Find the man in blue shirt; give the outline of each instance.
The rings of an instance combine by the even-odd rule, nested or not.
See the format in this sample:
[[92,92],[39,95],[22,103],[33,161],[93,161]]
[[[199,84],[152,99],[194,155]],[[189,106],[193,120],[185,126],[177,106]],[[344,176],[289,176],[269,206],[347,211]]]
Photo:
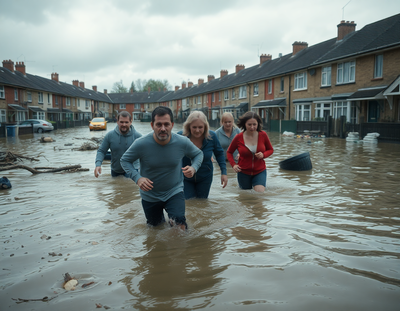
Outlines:
[[[148,224],[155,226],[165,221],[163,209],[167,212],[171,225],[174,223],[178,226],[183,229],[187,228],[185,213],[185,200],[183,192],[183,175],[187,177],[193,177],[201,165],[203,158],[203,152],[185,137],[171,132],[174,125],[172,111],[168,107],[158,106],[152,113],[152,119],[151,126],[154,131],[136,140],[121,158],[121,165],[130,178],[136,182],[140,189],[140,194],[142,198],[142,204]],[[184,156],[191,158],[191,164],[182,168],[181,163]],[[140,163],[140,173],[135,168],[133,162],[139,159]]]

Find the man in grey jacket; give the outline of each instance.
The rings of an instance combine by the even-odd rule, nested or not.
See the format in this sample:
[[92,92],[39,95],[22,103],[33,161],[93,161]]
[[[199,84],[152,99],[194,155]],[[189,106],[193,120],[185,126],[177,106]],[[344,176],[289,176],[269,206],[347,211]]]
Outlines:
[[[182,229],[187,228],[185,213],[185,198],[183,192],[183,174],[187,177],[192,178],[201,165],[203,158],[203,152],[193,144],[190,140],[183,136],[173,133],[172,130],[174,124],[172,111],[168,107],[158,106],[152,113],[152,120],[151,124],[153,131],[134,142],[121,158],[121,165],[128,174],[130,178],[136,182],[140,189],[140,194],[142,198],[142,204],[148,224],[154,226],[165,222],[163,210],[165,209],[168,215],[171,225],[175,224]],[[191,159],[191,166],[186,166],[182,168],[182,158],[185,156]],[[136,171],[133,163],[139,159],[140,161],[140,172]]]
[[[142,136],[132,125],[132,118],[130,113],[126,111],[121,111],[117,117],[117,125],[114,130],[107,133],[104,138],[97,152],[95,163],[95,167],[94,174],[96,178],[101,174],[101,165],[108,150],[111,149],[111,174],[113,178],[120,175],[128,176],[121,166],[120,159],[125,152],[137,138]],[[139,161],[134,162],[134,167],[137,171],[139,168]]]

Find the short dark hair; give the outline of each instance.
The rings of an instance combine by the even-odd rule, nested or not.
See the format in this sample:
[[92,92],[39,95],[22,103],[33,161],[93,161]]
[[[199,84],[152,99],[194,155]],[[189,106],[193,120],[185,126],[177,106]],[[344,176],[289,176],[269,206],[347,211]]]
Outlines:
[[130,113],[127,111],[122,111],[120,112],[119,112],[117,116],[117,120],[119,121],[119,118],[122,117],[129,117],[129,120],[132,121],[132,117]]
[[258,114],[252,111],[249,111],[239,117],[237,124],[237,126],[243,130],[244,131],[246,131],[246,127],[245,125],[247,121],[251,119],[255,119],[256,120],[258,124],[257,131],[261,131],[263,129],[262,120]]
[[173,114],[170,108],[169,108],[165,106],[159,106],[155,108],[152,113],[152,122],[153,124],[155,120],[155,116],[159,116],[159,117],[163,116],[167,114],[170,116],[171,122],[172,124],[173,122]]

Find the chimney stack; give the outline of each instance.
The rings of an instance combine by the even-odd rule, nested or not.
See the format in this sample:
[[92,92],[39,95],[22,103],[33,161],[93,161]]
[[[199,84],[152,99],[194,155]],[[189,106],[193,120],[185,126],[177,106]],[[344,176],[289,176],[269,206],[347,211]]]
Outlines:
[[193,82],[188,81],[190,82],[188,82],[188,86],[190,89],[193,85]]
[[272,59],[272,55],[268,54],[261,54],[260,59],[260,65],[267,61],[270,61]]
[[208,75],[208,82],[209,82],[215,79],[214,75]]
[[97,91],[97,86],[92,86],[92,88],[96,93]]
[[107,89],[104,89],[104,94],[108,95],[107,94]]
[[353,20],[352,22],[342,20],[337,26],[338,28],[338,32],[337,41],[341,40],[347,35],[355,31],[356,25]]
[[293,50],[292,55],[293,56],[299,52],[300,51],[308,47],[308,43],[306,42],[296,41],[291,45],[293,46]]
[[168,90],[164,87],[163,90],[165,92]]
[[3,67],[11,71],[12,72],[14,72],[14,62],[10,60],[4,60],[3,63]]
[[245,67],[243,64],[239,64],[237,65],[236,66],[236,74],[240,71],[246,68]]
[[220,73],[220,78],[224,77],[224,76],[228,75],[228,70],[221,70]]
[[175,86],[175,92],[179,90],[179,86]]
[[80,83],[79,81],[79,87],[83,88],[84,89],[85,88],[84,84],[85,83],[81,81]]
[[18,72],[22,73],[25,77],[26,74],[24,62],[17,62],[15,66],[15,68]]
[[149,86],[148,86],[148,93],[149,95],[151,91],[151,87]]
[[186,87],[186,82],[182,82],[182,89],[185,89]]
[[59,74],[57,73],[52,73],[51,75],[51,79],[57,82],[58,84],[59,80]]
[[204,79],[198,79],[198,85],[200,85],[204,83]]
[[79,81],[77,80],[73,80],[72,83],[74,86],[79,87]]

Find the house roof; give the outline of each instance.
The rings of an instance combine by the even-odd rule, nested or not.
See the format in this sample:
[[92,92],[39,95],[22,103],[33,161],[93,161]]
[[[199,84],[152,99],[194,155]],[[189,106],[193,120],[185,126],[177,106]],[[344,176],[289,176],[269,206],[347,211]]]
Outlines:
[[359,100],[368,99],[377,98],[377,95],[380,94],[379,98],[384,98],[382,94],[379,93],[382,93],[388,87],[386,86],[380,86],[382,87],[377,87],[360,89],[351,95],[350,95],[348,99],[355,99]]
[[286,107],[286,98],[277,98],[279,99],[269,100],[264,100],[260,101],[255,105],[251,108],[265,108],[282,107]]

